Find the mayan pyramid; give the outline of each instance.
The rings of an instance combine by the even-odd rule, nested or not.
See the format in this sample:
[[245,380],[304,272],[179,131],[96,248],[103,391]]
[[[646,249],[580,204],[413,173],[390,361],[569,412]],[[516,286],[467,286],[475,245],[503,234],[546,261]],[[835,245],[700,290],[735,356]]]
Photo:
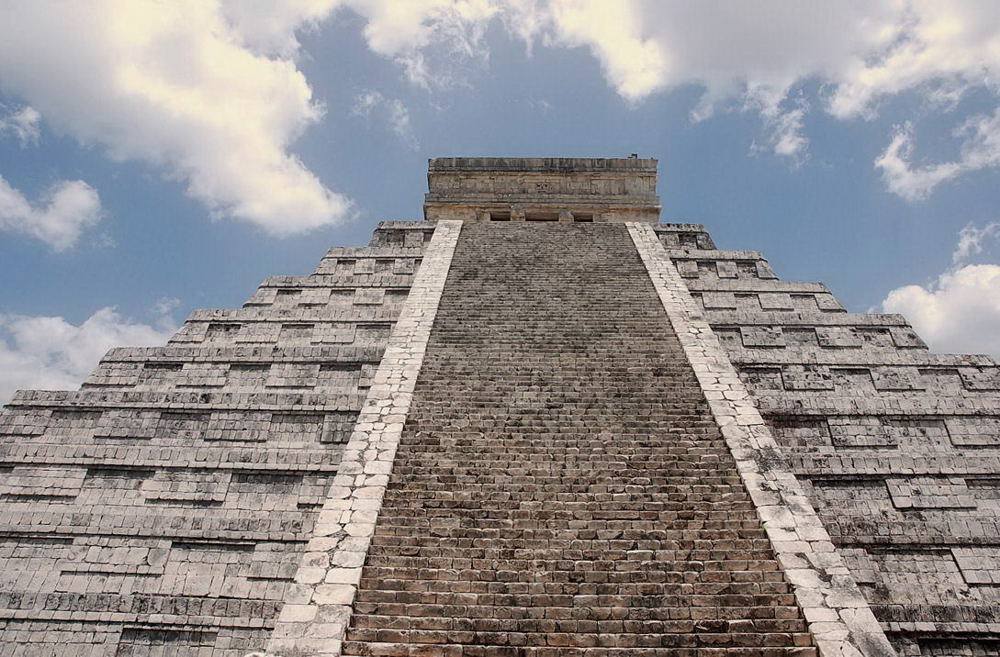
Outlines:
[[239,310],[195,310],[165,347],[112,349],[78,391],[21,391],[0,413],[0,657],[326,655],[441,657],[984,657],[1000,655],[1000,371],[988,356],[932,354],[901,315],[848,313],[824,284],[781,281],[758,251],[719,250],[701,224],[661,223],[655,159],[443,158],[430,160],[423,221],[380,223],[367,247],[331,248],[311,275],[268,277]]

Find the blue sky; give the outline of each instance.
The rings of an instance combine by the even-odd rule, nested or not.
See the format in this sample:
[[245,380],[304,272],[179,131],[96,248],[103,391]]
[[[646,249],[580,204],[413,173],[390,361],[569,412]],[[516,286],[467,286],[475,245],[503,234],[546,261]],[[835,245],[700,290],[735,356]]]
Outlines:
[[196,307],[239,307],[266,275],[309,273],[329,246],[365,244],[379,219],[420,219],[427,157],[459,155],[657,157],[664,220],[704,222],[721,248],[762,250],[782,278],[826,282],[851,311],[903,311],[937,350],[1000,354],[1000,211],[1000,58],[1000,5],[991,0],[827,3],[759,0],[752,11],[732,12],[731,4],[625,0],[412,0],[303,0],[281,4],[194,0],[163,5],[141,0],[97,0],[85,4],[0,2],[0,278],[0,399],[19,387],[74,387],[110,345],[159,343]]

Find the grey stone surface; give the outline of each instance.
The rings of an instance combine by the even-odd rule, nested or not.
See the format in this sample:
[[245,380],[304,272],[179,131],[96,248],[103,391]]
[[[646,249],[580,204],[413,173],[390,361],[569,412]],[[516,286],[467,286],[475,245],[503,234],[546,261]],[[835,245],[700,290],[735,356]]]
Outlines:
[[[720,250],[700,223],[659,223],[653,159],[442,158],[430,162],[426,216],[470,220],[460,267],[449,270],[462,225],[451,221],[382,222],[366,247],[331,247],[311,276],[269,276],[239,310],[195,310],[166,347],[112,349],[78,391],[22,391],[0,413],[0,655],[239,655],[267,649],[286,657],[339,654],[346,627],[352,627],[351,654],[658,656],[886,655],[986,657],[1000,654],[1000,369],[988,355],[933,354],[900,315],[847,313],[825,284],[780,280],[761,252]],[[705,396],[711,418],[695,413],[656,447],[657,467],[668,468],[670,448],[734,471],[726,507],[696,519],[693,505],[654,520],[651,507],[614,516],[660,479],[639,480],[639,467],[595,475],[586,463],[609,463],[604,442],[626,450],[642,422],[665,421],[691,394]],[[776,557],[720,560],[695,539],[661,544],[672,523],[694,519],[715,532],[724,510],[754,513],[755,552]],[[671,576],[705,595],[655,598],[665,564],[688,549],[694,550]],[[476,526],[499,522],[515,490],[528,501],[498,537],[465,538]],[[758,586],[757,627],[717,610]],[[636,364],[620,381],[600,382],[623,362],[664,358],[658,377]],[[589,406],[568,413],[545,404],[546,395],[586,394]],[[572,485],[585,476],[599,476],[594,504],[576,505]],[[470,393],[531,412],[531,421],[485,411],[487,399]],[[588,345],[595,355],[586,377],[566,364]],[[584,339],[612,327],[621,341],[610,351]],[[684,431],[722,436],[727,447],[700,446]],[[567,443],[592,434],[603,438],[593,455]],[[429,380],[418,379],[429,343],[437,350]],[[579,541],[562,544],[549,533],[579,531]],[[507,315],[463,317],[492,304]],[[630,430],[600,433],[624,417]],[[521,444],[530,425],[537,455]],[[446,318],[435,325],[439,299],[446,299]],[[648,401],[669,376],[673,388]],[[518,544],[529,527],[540,541]],[[490,494],[473,505],[474,490]]]
[[429,160],[428,177],[429,192],[425,196],[424,213],[426,220],[453,219],[467,221],[503,221],[586,222],[657,221],[659,217],[659,198],[656,194],[657,160],[632,157],[620,159],[590,158],[437,158]]

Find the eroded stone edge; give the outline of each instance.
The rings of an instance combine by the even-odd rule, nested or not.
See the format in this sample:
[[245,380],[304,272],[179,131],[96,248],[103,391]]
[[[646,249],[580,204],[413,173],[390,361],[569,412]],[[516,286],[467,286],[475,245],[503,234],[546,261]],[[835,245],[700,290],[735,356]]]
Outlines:
[[787,579],[790,583],[822,657],[892,657],[896,654],[804,492],[792,473],[772,435],[714,333],[702,315],[652,227],[646,224],[628,223],[627,227],[675,332],[702,388]]
[[366,557],[430,334],[462,225],[460,221],[443,220],[438,222],[371,385],[317,521],[267,646],[267,652],[273,655],[329,657],[339,655]]

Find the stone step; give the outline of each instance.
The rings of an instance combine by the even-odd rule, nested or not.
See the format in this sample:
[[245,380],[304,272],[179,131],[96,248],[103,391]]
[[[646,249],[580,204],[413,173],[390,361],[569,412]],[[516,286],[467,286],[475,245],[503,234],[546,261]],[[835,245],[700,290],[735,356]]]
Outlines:
[[711,280],[715,279],[722,280],[759,280],[777,279],[776,275],[766,259],[756,252],[689,251],[682,249],[667,247],[667,252],[681,277],[687,279]]
[[[479,542],[494,541],[506,537],[512,547],[518,546],[520,541],[528,541],[552,539],[557,541],[595,539],[617,537],[644,540],[649,538],[649,532],[631,526],[627,523],[614,524],[606,522],[601,523],[601,530],[575,527],[569,528],[550,527],[548,523],[537,522],[534,526],[510,526],[498,523],[492,528],[487,520],[476,527],[447,527],[426,525],[421,527],[418,523],[390,524],[383,525],[380,536],[385,536],[385,541],[379,540],[373,544],[385,544],[395,538],[403,539],[412,534],[412,527],[417,526],[428,535],[428,540],[442,541],[466,539]],[[691,528],[689,523],[675,527],[667,526],[662,529],[663,521],[656,520],[655,525],[659,536],[671,541],[693,540],[714,543],[764,538],[764,534],[751,528],[741,531],[729,527],[723,532],[713,528]],[[651,527],[655,521],[647,521]]]
[[984,477],[995,477],[1000,470],[1000,456],[997,452],[1000,445],[989,451],[978,449],[962,453],[922,454],[913,456],[900,453],[878,454],[872,449],[863,450],[859,449],[853,453],[834,456],[818,456],[790,454],[788,460],[796,474],[842,476],[890,475],[902,477],[911,477],[931,475],[958,477],[969,475]]
[[[883,391],[854,388],[855,395],[850,388],[845,387],[838,395],[830,391],[784,390],[777,394],[772,390],[756,390],[754,396],[756,402],[762,413],[772,415],[811,417],[816,416],[886,416],[895,417],[912,416],[919,417],[964,416],[988,418],[997,418],[1000,405],[1000,391],[993,390],[977,391],[973,394],[965,393],[955,390]],[[862,396],[858,391],[865,391]]]
[[[442,633],[406,634],[402,642],[358,641],[344,641],[342,654],[376,657],[511,657],[624,657],[636,655],[643,657],[690,657],[698,653],[718,657],[816,657],[816,647],[796,646],[783,635],[737,634],[666,634],[636,635],[614,634],[606,638],[599,634],[585,634],[572,629],[562,633],[511,633],[505,632],[473,633],[468,644],[445,643]],[[427,637],[432,637],[440,643],[427,643]],[[386,636],[398,636],[388,632]]]
[[[594,609],[589,618],[573,620],[552,618],[538,618],[536,611],[530,608],[543,606],[545,596],[537,596],[543,599],[537,603],[523,602],[522,597],[512,598],[510,604],[484,609],[499,614],[493,617],[456,618],[445,616],[402,616],[398,620],[388,616],[371,615],[364,617],[363,626],[367,628],[382,629],[388,625],[397,630],[424,630],[473,631],[495,630],[497,621],[501,622],[513,631],[548,632],[554,633],[564,631],[568,623],[580,623],[600,633],[617,632],[635,634],[650,634],[656,632],[685,633],[727,631],[734,626],[741,627],[741,621],[681,619],[672,620],[664,619],[632,620],[616,618],[613,612],[608,612],[615,607],[601,607],[595,599],[586,609]],[[775,618],[760,617],[748,622],[742,622],[742,628],[760,632],[796,632],[802,630],[803,620],[793,618],[782,618],[781,614],[790,614],[790,608],[779,608]],[[762,608],[758,613],[765,613]]]
[[686,260],[707,261],[732,260],[749,260],[753,261],[760,260],[766,261],[767,259],[761,252],[754,250],[701,249],[693,251],[678,248],[672,249],[666,249],[674,262]]
[[333,268],[329,273],[318,273],[306,276],[272,276],[265,278],[257,291],[269,289],[280,290],[298,289],[309,290],[316,288],[334,290],[364,287],[371,287],[409,290],[420,262],[413,258],[403,258],[395,257],[393,264],[383,271],[376,271],[369,273],[357,273],[357,270],[365,267],[344,263],[328,262],[323,266]]
[[[753,596],[721,596],[715,601],[723,604],[704,604],[712,600],[703,596],[687,598],[689,594],[661,596],[660,604],[649,604],[657,600],[639,596],[586,594],[577,596],[552,595],[493,595],[495,604],[484,604],[473,594],[452,594],[448,603],[418,602],[417,595],[398,592],[399,601],[383,603],[381,612],[366,603],[359,603],[358,610],[364,612],[353,626],[360,628],[392,628],[438,624],[441,619],[448,619],[454,628],[473,627],[490,620],[574,621],[584,624],[612,621],[623,634],[649,625],[662,623],[660,632],[670,633],[671,624],[687,630],[691,621],[703,627],[731,628],[775,625],[782,621],[781,625],[802,628],[803,620],[795,613],[794,600],[789,596],[756,604]],[[639,602],[633,608],[628,604]]]
[[713,328],[734,325],[742,327],[806,327],[827,326],[865,328],[878,328],[911,327],[905,317],[901,314],[793,312],[751,312],[708,310],[705,314],[705,318]]
[[278,363],[308,362],[353,364],[368,363],[379,364],[384,350],[376,347],[349,345],[271,346],[232,345],[213,347],[179,346],[166,346],[113,348],[105,355],[101,362],[161,362]]
[[87,389],[102,389],[113,388],[135,390],[211,390],[221,392],[263,393],[297,390],[328,394],[359,394],[360,388],[367,388],[377,368],[375,363],[328,364],[315,362],[281,363],[252,363],[110,362],[106,360],[100,363],[80,387]]
[[0,523],[0,536],[73,536],[77,535],[130,536],[215,540],[286,541],[306,542],[313,527],[314,514],[303,511],[285,511],[279,514],[268,511],[241,510],[236,512],[214,508],[200,508],[193,514],[191,508],[178,508],[169,513],[162,507],[148,508],[138,516],[133,508],[121,507],[95,510],[93,506],[75,509],[72,505],[44,503],[5,504],[5,514]]
[[429,242],[436,226],[435,222],[427,221],[380,221],[373,233],[371,243],[372,247],[379,248],[387,247],[408,249],[413,248],[423,249]]
[[[402,244],[384,244],[375,246],[333,247],[327,250],[322,259],[325,260],[342,258],[349,259],[358,259],[369,258],[376,259],[399,258],[422,258],[423,250],[422,245],[406,246]],[[418,230],[416,223],[400,227],[406,230]]]
[[[715,595],[724,591],[729,594],[786,593],[782,573],[773,571],[756,571],[745,562],[719,563],[724,570],[702,570],[702,563],[669,564],[669,569],[657,570],[658,562],[628,558],[627,554],[599,561],[559,560],[504,560],[499,562],[472,564],[467,568],[415,568],[403,566],[368,567],[361,585],[381,591],[424,591],[445,594],[470,588],[469,593],[489,594],[489,586],[469,587],[459,583],[519,582],[534,583],[554,583],[569,582],[571,590],[576,582],[592,582],[607,595],[613,589],[615,596],[640,594],[647,595]],[[572,595],[567,595],[566,604],[582,604]],[[673,570],[679,567],[695,567],[699,570]],[[629,561],[633,562],[631,571],[623,568]],[[373,594],[367,600],[373,601],[378,597]],[[772,575],[769,580],[764,573]],[[522,601],[523,606],[531,603]]]
[[252,443],[265,454],[267,449],[285,446],[307,450],[322,443],[345,443],[357,417],[357,411],[319,412],[302,409],[295,412],[242,410],[165,406],[157,407],[146,404],[138,407],[48,406],[8,406],[0,415],[0,432],[9,447],[28,444],[76,446],[90,449],[115,444],[124,450],[126,445],[144,445],[148,448],[164,449],[182,447],[192,450],[192,459],[199,449],[240,449],[239,443]]
[[388,548],[369,558],[368,566],[390,565],[400,562],[402,567],[414,569],[430,568],[434,569],[465,568],[475,565],[487,565],[502,561],[540,562],[553,559],[557,556],[558,560],[589,561],[613,558],[624,558],[630,555],[653,561],[669,562],[681,572],[696,572],[719,569],[726,562],[766,562],[769,558],[766,544],[758,550],[749,549],[754,541],[744,540],[726,550],[701,551],[689,549],[679,550],[645,541],[619,541],[624,544],[618,547],[605,546],[598,549],[594,541],[579,541],[583,546],[574,546],[572,541],[538,541],[539,545],[530,548],[523,546],[507,549],[496,547],[452,547],[427,556],[408,554],[406,550],[398,550],[390,556]]
[[854,368],[868,368],[881,366],[935,368],[974,368],[995,367],[998,363],[988,355],[937,354],[921,349],[885,349],[882,344],[869,348],[860,344],[855,347],[835,347],[823,349],[793,345],[788,345],[782,348],[761,348],[753,349],[740,346],[734,348],[726,347],[731,361],[736,367],[761,366],[832,366]]
[[0,451],[0,464],[8,465],[23,464],[58,466],[78,466],[134,469],[153,468],[172,470],[192,468],[196,469],[249,470],[296,472],[335,473],[340,460],[340,454],[329,450],[310,449],[294,444],[284,449],[270,449],[256,445],[242,449],[231,445],[226,447],[194,447],[183,444],[169,446],[157,445],[153,446],[122,444],[124,440],[118,440],[116,444],[74,444],[54,439],[50,442],[25,441],[4,444]]
[[825,284],[813,282],[786,281],[770,279],[717,279],[683,278],[684,282],[690,292],[694,293],[705,292],[728,292],[744,294],[776,293],[814,295],[827,295],[832,296],[832,292]]
[[[349,324],[376,322],[393,322],[398,316],[398,311],[382,308],[383,300],[360,308],[353,307],[349,304],[342,308],[332,309],[328,308],[294,307],[283,308],[265,307],[254,307],[235,309],[197,309],[191,312],[186,321],[187,323],[200,322],[236,322],[240,323],[303,322],[323,323],[338,322]],[[402,304],[403,298],[397,300]]]
[[709,251],[714,250],[715,246],[709,234],[701,224],[681,223],[659,223],[654,225],[654,229],[665,248],[689,251]]
[[286,413],[332,411],[359,411],[364,401],[364,395],[343,395],[331,396],[309,393],[247,393],[130,391],[66,391],[24,390],[16,392],[4,408],[4,414],[19,407],[44,408],[78,408],[84,411],[94,411],[109,408],[137,408],[191,410],[272,410]]

